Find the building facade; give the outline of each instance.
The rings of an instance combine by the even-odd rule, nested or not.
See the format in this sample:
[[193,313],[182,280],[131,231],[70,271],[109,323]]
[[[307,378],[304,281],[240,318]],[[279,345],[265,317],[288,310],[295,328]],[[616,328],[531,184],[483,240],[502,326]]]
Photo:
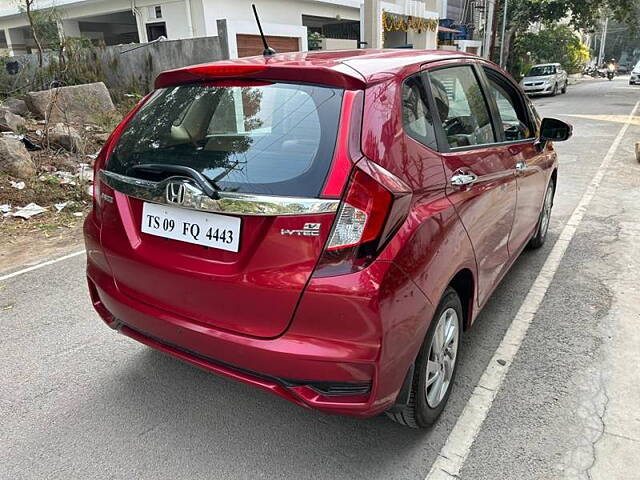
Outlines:
[[[42,10],[55,8],[59,31],[67,37],[81,37],[109,45],[150,42],[165,39],[171,40],[226,35],[230,58],[251,55],[261,52],[262,48],[251,7],[252,2],[256,4],[265,34],[278,51],[309,50],[309,37],[313,40],[312,48],[356,48],[365,41],[367,26],[378,29],[369,37],[380,38],[381,42],[367,42],[367,46],[437,48],[437,30],[401,28],[394,27],[383,33],[382,17],[386,14],[407,18],[421,18],[426,26],[438,21],[442,0],[165,0],[40,0],[35,7]],[[0,2],[0,47],[11,56],[34,52],[35,45],[26,15],[11,1]],[[370,18],[378,18],[377,22],[366,23],[366,12],[371,12]],[[224,31],[218,32],[221,24]]]
[[453,47],[453,49],[469,53],[478,54],[484,54],[483,48],[485,28],[487,20],[487,15],[490,5],[489,0],[442,0],[440,14],[440,23],[442,27],[439,40],[440,45]]

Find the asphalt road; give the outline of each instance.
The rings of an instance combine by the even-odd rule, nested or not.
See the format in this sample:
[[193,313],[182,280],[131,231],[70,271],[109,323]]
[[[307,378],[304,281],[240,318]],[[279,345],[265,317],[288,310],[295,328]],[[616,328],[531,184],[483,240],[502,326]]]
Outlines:
[[[130,340],[106,328],[91,308],[84,278],[84,258],[79,256],[0,282],[0,479],[143,478],[238,479],[251,478],[365,478],[424,479],[556,241],[640,95],[640,88],[628,87],[624,78],[613,82],[591,81],[570,88],[568,95],[534,100],[542,115],[566,119],[576,126],[573,140],[558,145],[561,167],[549,241],[542,250],[523,253],[463,341],[459,371],[451,400],[438,424],[429,431],[408,430],[382,417],[365,420],[329,416],[299,408],[267,393],[211,375]],[[640,166],[633,157],[633,142],[640,141],[638,121],[627,132],[570,246],[463,466],[460,479],[640,478],[633,449],[640,449],[640,418],[636,380],[640,368],[638,335],[632,327],[640,320],[639,302]]]

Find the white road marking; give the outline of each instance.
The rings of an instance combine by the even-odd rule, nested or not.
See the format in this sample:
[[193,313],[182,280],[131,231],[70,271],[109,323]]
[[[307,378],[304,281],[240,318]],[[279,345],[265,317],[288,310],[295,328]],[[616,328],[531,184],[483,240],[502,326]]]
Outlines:
[[640,100],[635,106],[609,149],[593,179],[587,188],[578,205],[569,219],[519,310],[484,372],[439,454],[426,477],[426,480],[449,480],[458,477],[473,444],[512,363],[541,304],[565,253],[602,181],[609,166],[640,105]]
[[15,277],[44,267],[81,255],[85,253],[85,250],[82,250],[47,261],[40,263],[18,271],[5,275],[0,277],[0,281],[4,281]]

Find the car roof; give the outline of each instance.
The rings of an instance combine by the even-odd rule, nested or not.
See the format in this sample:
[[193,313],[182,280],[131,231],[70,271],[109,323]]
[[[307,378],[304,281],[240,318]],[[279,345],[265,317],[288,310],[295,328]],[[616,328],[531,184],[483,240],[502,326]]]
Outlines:
[[226,60],[182,68],[161,73],[156,80],[156,88],[175,83],[185,83],[184,75],[189,72],[193,72],[195,66],[202,71],[208,68],[242,66],[252,66],[263,69],[259,76],[264,77],[266,72],[270,72],[273,78],[288,78],[287,75],[300,75],[306,70],[307,76],[312,69],[324,74],[326,78],[333,76],[340,79],[344,86],[352,84],[361,88],[398,73],[408,66],[444,60],[467,58],[484,59],[464,53],[441,50],[388,49],[358,49],[354,50],[303,52],[282,53],[269,56],[260,56],[246,57],[234,60]]

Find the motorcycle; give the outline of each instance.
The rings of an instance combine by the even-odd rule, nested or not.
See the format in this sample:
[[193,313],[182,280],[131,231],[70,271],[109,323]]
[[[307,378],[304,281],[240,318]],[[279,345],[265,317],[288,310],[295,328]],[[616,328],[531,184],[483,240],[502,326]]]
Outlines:
[[609,64],[607,68],[606,75],[607,79],[610,81],[612,81],[614,79],[615,75],[615,65],[611,64]]
[[583,75],[587,75],[593,78],[597,78],[599,76],[598,69],[595,65],[588,65],[584,67],[583,71]]

